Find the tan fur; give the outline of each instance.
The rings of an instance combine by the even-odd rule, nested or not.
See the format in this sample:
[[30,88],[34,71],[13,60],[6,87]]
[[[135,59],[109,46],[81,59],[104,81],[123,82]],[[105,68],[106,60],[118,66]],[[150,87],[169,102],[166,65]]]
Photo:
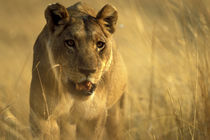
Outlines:
[[[39,139],[72,139],[74,134],[68,127],[68,122],[76,127],[76,138],[81,140],[88,139],[92,140],[97,139],[101,139],[105,128],[109,139],[120,139],[121,133],[119,113],[122,108],[123,96],[126,89],[126,71],[121,57],[112,39],[112,35],[114,32],[117,19],[117,11],[112,5],[105,5],[97,14],[83,3],[77,3],[71,7],[67,8],[57,3],[48,6],[45,13],[47,24],[39,35],[34,47],[34,53],[31,85],[30,94],[30,122],[33,137]],[[95,90],[88,96],[82,92],[77,90],[74,85],[87,80],[96,86]],[[105,43],[103,50],[96,47],[99,40]],[[71,39],[75,43],[74,47],[67,46],[65,42]]]

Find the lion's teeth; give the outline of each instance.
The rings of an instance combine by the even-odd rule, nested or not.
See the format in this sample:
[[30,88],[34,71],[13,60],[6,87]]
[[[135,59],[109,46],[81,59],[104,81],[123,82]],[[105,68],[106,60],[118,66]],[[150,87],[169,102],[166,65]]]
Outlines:
[[80,90],[79,91],[83,90],[87,90],[87,91],[91,90],[92,86],[92,83],[89,81],[84,81],[86,82],[78,83],[76,85],[76,90]]
[[88,90],[89,91],[92,87],[92,83],[89,81],[85,83],[85,85]]

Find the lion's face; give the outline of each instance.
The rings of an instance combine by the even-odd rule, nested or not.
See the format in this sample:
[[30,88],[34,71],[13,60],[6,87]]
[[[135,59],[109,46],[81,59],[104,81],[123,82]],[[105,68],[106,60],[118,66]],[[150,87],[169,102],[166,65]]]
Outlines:
[[78,95],[91,95],[97,87],[97,85],[100,81],[104,74],[109,68],[112,62],[112,46],[111,35],[114,31],[114,27],[116,23],[117,17],[116,10],[108,4],[100,11],[96,17],[93,16],[86,13],[81,12],[81,7],[80,3],[72,7],[74,8],[73,13],[71,7],[68,10],[61,5],[57,4],[50,5],[46,10],[45,14],[47,21],[47,25],[49,28],[50,35],[51,45],[50,45],[55,64],[59,64],[61,68],[60,70],[61,74],[61,79],[64,86],[68,89],[70,93]]

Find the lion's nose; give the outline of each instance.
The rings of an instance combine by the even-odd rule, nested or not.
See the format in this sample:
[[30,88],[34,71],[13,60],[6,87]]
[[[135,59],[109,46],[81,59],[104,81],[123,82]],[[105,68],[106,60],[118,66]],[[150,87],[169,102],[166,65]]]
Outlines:
[[91,69],[79,68],[79,71],[87,76],[97,71],[95,70],[97,69]]

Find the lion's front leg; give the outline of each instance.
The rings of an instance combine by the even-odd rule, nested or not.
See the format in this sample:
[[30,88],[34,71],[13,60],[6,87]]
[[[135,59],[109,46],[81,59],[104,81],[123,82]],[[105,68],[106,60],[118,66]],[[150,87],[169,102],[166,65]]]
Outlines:
[[103,133],[103,132],[105,125],[106,121],[107,113],[104,113],[102,114],[98,117],[95,119],[87,121],[82,121],[78,122],[76,130],[76,136],[77,140],[100,140]]
[[33,139],[42,140],[59,140],[60,138],[60,129],[56,120],[52,119],[49,119],[45,120],[41,118],[38,118],[34,113],[30,113],[30,122],[31,128]]
[[60,117],[58,122],[60,129],[60,140],[74,140],[76,139],[75,136],[76,138],[75,134],[76,130],[75,124],[70,123],[70,121],[68,117],[69,116],[64,116]]
[[110,109],[108,111],[108,115],[107,119],[106,126],[107,135],[109,140],[123,140],[125,139],[123,135],[124,123],[124,114],[123,110],[124,98],[124,94],[119,101]]

